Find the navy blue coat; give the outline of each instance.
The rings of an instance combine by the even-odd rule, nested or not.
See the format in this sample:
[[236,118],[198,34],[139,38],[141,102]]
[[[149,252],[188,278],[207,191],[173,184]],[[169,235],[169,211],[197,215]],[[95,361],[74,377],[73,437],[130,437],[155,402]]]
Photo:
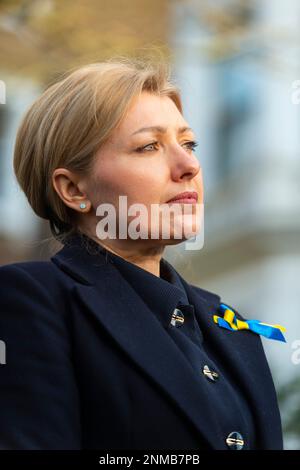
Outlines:
[[[224,436],[219,430],[213,403],[208,403],[207,398],[196,383],[192,368],[187,367],[183,356],[137,293],[104,254],[91,255],[76,242],[66,245],[48,261],[35,261],[10,264],[0,267],[0,339],[6,344],[6,364],[0,364],[0,449],[196,449],[228,449]],[[201,323],[202,333],[213,348],[219,352],[250,405],[255,422],[257,449],[282,449],[282,430],[275,389],[260,337],[249,331],[232,332],[221,328],[211,320],[221,301],[218,295],[189,284],[180,276],[181,281]]]

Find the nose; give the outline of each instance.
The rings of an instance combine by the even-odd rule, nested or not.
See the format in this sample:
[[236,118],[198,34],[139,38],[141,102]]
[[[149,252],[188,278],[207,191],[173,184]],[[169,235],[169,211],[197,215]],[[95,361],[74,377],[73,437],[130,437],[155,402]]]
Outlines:
[[197,158],[194,154],[184,150],[180,145],[178,150],[174,146],[173,152],[171,152],[170,160],[170,164],[171,176],[174,181],[181,181],[185,179],[191,179],[195,177],[199,172],[201,168],[200,164]]

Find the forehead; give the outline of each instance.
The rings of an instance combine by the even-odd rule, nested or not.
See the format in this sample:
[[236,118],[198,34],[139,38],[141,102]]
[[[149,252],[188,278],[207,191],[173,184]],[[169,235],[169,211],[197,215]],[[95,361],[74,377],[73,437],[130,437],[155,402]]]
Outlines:
[[167,127],[188,127],[188,124],[180,112],[171,98],[167,97],[160,97],[154,94],[151,94],[147,92],[143,92],[139,97],[134,98],[126,115],[119,127],[119,131],[132,135],[133,133],[141,128],[154,126]]

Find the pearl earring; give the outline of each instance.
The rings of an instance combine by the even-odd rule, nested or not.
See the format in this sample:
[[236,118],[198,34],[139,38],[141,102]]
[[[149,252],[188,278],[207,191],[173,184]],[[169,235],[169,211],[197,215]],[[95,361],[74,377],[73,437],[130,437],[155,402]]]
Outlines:
[[86,204],[85,203],[81,203],[80,206],[81,209],[85,209],[86,208]]

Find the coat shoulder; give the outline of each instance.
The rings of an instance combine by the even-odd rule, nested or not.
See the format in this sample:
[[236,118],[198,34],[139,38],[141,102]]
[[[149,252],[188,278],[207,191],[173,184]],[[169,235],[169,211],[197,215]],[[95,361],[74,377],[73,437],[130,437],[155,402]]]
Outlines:
[[[5,363],[1,365],[0,384],[0,400],[2,407],[0,430],[0,449],[43,449],[80,448],[80,421],[77,388],[74,378],[71,343],[64,297],[58,294],[58,275],[49,262],[21,262],[0,266],[0,339],[5,347]],[[26,396],[26,406],[19,407],[17,414],[12,412],[18,403],[24,402]],[[47,422],[47,428],[43,434],[39,431],[45,427]]]
[[221,304],[225,304],[227,306],[236,314],[237,318],[241,320],[245,320],[246,318],[234,307],[225,300],[218,294],[214,292],[204,289],[194,285],[190,284],[190,288],[206,302],[208,307],[213,308],[217,311],[220,307]]
[[2,287],[2,294],[5,294],[5,288],[8,293],[16,289],[19,292],[33,289],[51,297],[53,300],[59,297],[65,291],[68,286],[68,278],[55,264],[50,261],[25,261],[23,262],[16,262],[0,266],[0,284]]
[[50,280],[54,279],[58,277],[60,273],[55,264],[49,261],[25,261],[21,262],[16,262],[0,266],[0,277],[3,281],[7,276],[10,277],[12,276],[17,277],[26,277],[36,281],[44,285],[42,281],[44,277]]
[[17,318],[28,322],[28,325],[42,321],[46,324],[55,322],[56,323],[64,324],[67,316],[66,301],[65,301],[67,290],[66,283],[59,269],[52,263],[48,261],[30,261],[26,262],[18,262],[0,266],[0,283],[1,287],[0,304],[0,308],[1,316],[0,320],[3,330],[10,322],[14,323]]

